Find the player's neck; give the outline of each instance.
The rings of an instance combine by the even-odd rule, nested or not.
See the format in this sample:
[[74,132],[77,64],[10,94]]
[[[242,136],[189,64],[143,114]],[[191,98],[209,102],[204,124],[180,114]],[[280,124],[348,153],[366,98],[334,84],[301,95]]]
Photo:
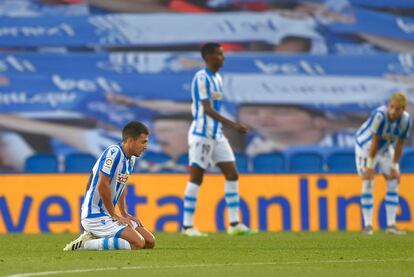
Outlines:
[[121,144],[121,147],[123,151],[128,158],[130,158],[132,155],[129,150],[129,148],[125,144],[123,141]]
[[219,70],[219,68],[209,65],[207,65],[207,68],[214,74],[218,72]]

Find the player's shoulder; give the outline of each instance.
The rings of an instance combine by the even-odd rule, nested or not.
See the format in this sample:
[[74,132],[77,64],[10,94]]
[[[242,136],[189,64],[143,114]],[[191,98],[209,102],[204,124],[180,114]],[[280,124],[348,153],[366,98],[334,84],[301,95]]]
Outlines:
[[386,116],[385,116],[387,113],[387,108],[384,104],[383,106],[381,106],[377,108],[372,112],[372,116],[373,116],[378,119],[386,119]]
[[408,123],[410,123],[412,120],[412,116],[406,111],[404,111],[401,116],[402,121]]
[[404,117],[402,118],[407,118],[408,119],[412,118],[412,114],[411,116],[409,112],[405,110],[402,115]]
[[385,105],[384,105],[377,107],[374,111],[375,113],[379,113],[383,114],[387,112],[387,106]]
[[206,69],[201,69],[197,71],[194,76],[195,79],[203,78],[207,78],[208,77],[208,73],[207,73]]
[[120,146],[116,144],[115,144],[108,146],[105,150],[106,156],[114,156],[114,157],[118,155],[118,154],[122,152]]

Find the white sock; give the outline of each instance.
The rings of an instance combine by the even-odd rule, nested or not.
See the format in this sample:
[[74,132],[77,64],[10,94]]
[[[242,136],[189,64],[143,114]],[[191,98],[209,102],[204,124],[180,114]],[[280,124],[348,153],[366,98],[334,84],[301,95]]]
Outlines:
[[121,238],[115,237],[106,237],[104,238],[94,239],[86,241],[84,245],[83,249],[88,250],[131,250],[131,246],[130,246],[129,242]]
[[226,180],[225,183],[225,199],[228,210],[230,223],[239,222],[240,222],[239,217],[239,198],[238,185],[238,181],[230,181]]
[[374,181],[372,180],[363,180],[362,184],[361,205],[364,224],[364,226],[368,226],[368,225],[372,226],[373,205],[373,191]]
[[184,205],[183,226],[186,227],[192,227],[193,225],[193,218],[196,206],[197,201],[197,197],[200,186],[194,183],[190,182],[188,182],[184,193]]
[[387,180],[387,191],[385,199],[386,215],[387,222],[387,226],[395,225],[396,223],[396,214],[399,200],[398,193],[398,182],[397,178],[392,180]]

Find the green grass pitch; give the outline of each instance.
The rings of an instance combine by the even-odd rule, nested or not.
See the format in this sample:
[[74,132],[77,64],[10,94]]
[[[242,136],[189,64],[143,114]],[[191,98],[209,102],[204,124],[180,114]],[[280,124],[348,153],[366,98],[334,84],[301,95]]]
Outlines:
[[211,234],[206,238],[190,238],[177,234],[156,233],[157,244],[154,250],[129,251],[81,251],[63,252],[62,249],[66,243],[77,236],[69,234],[59,235],[0,235],[0,276],[64,276],[215,276],[301,276],[414,276],[414,233],[412,232],[405,236],[394,236],[377,231],[372,237],[353,232],[311,233],[276,232],[278,233],[261,233],[249,236],[229,236],[225,234]]

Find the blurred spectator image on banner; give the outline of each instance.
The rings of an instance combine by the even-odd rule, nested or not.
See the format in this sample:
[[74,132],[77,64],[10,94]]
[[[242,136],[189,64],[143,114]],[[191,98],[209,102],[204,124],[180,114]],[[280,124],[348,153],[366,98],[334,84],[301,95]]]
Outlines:
[[282,151],[293,147],[302,146],[337,147],[349,148],[353,146],[354,142],[354,132],[359,122],[349,121],[327,117],[323,111],[298,105],[260,104],[241,104],[238,109],[238,116],[240,121],[245,124],[253,131],[249,133],[246,149],[246,153],[250,156],[254,156],[261,153],[268,153],[274,151]]
[[[222,72],[225,95],[223,101],[224,114],[247,124],[252,131],[245,136],[223,129],[235,153],[247,153],[250,159],[259,153],[310,147],[316,149],[352,147],[355,130],[376,106],[383,105],[392,93],[403,90],[409,97],[407,112],[414,114],[414,59],[412,55],[414,51],[414,2],[402,0],[311,0],[117,0],[2,0],[0,7],[0,170],[22,170],[27,157],[39,153],[54,154],[61,158],[70,153],[81,152],[97,155],[108,145],[120,141],[120,127],[132,120],[142,121],[150,127],[152,134],[148,151],[168,159],[168,165],[146,168],[152,172],[162,168],[169,170],[182,161],[185,154],[191,96],[190,87],[191,76],[205,65],[196,50],[207,41],[219,41],[228,55]],[[414,145],[412,133],[406,145]]]

